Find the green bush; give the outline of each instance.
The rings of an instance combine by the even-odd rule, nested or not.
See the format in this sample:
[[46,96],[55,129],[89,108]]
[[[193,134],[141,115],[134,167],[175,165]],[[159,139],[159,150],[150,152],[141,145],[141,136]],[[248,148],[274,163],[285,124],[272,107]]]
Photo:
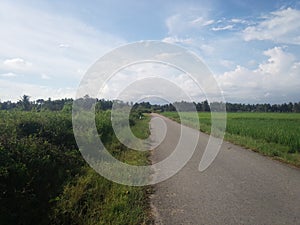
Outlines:
[[[66,110],[59,112],[42,111],[38,112],[10,111],[0,111],[0,223],[4,225],[59,224],[140,224],[147,219],[146,211],[145,190],[141,188],[128,187],[110,182],[93,171],[84,161],[76,145],[72,127],[72,116],[70,110]],[[127,148],[119,142],[113,133],[109,111],[97,112],[95,120],[99,135],[114,156],[125,161],[133,158],[137,161],[146,161],[146,155],[141,154],[132,156],[132,151],[127,155]],[[133,121],[137,118],[132,116]]]

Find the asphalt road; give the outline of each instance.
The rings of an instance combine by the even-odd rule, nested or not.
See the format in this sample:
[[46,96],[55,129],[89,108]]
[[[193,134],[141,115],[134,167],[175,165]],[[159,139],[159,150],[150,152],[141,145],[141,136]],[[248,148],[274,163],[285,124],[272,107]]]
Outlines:
[[[183,224],[256,224],[265,224],[276,225],[291,224],[293,225],[300,224],[300,170],[263,156],[227,142],[223,142],[220,152],[215,160],[208,169],[203,172],[199,172],[198,168],[200,160],[208,140],[208,135],[204,134],[193,129],[187,129],[186,132],[190,132],[191,137],[195,137],[195,132],[199,134],[199,141],[195,152],[193,156],[183,169],[174,176],[167,180],[154,185],[154,193],[151,197],[151,201],[155,224],[168,224],[172,225]],[[162,117],[168,128],[165,139],[152,153],[152,163],[158,162],[169,156],[178,142],[180,131],[180,125],[168,119],[153,113],[153,117]],[[156,134],[160,133],[153,119],[150,124],[153,142],[155,142],[158,138]]]

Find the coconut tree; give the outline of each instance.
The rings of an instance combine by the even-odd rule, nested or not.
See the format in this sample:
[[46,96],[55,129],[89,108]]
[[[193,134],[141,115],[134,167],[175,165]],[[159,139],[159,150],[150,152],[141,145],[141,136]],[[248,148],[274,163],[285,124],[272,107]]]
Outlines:
[[19,101],[19,103],[22,109],[26,111],[29,111],[31,107],[30,100],[30,96],[26,95],[23,95]]

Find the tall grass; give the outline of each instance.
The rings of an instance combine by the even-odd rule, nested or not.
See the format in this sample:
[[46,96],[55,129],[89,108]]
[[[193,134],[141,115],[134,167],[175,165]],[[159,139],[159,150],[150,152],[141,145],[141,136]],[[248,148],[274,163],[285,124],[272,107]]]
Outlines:
[[[54,225],[71,224],[84,225],[113,224],[140,224],[147,223],[149,207],[147,195],[148,187],[133,187],[117,184],[102,177],[89,167],[82,157],[77,147],[73,133],[72,124],[72,114],[68,112],[52,112],[48,111],[38,112],[6,111],[0,111],[0,224],[7,225],[25,225],[29,224]],[[109,111],[101,111],[96,114],[96,123],[100,137],[110,151],[113,156],[131,164],[140,165],[148,164],[148,156],[146,152],[130,150],[119,142],[115,136],[112,129]],[[149,134],[149,117],[145,116],[141,120],[132,112],[132,130],[137,137],[146,138]]]
[[[120,225],[127,224],[131,225],[140,224],[146,224],[150,219],[149,215],[150,211],[147,194],[150,190],[149,187],[136,187],[117,184],[102,177],[89,167],[86,167],[82,175],[72,182],[65,186],[63,194],[59,198],[57,205],[54,209],[53,218],[54,224],[76,224],[99,225]],[[121,143],[118,140],[112,132],[110,116],[110,111],[105,112],[101,112],[96,115],[96,122],[98,130],[111,154],[119,160],[134,165],[146,165],[149,163],[148,158],[148,153],[144,151],[137,151],[129,149]],[[133,112],[132,120],[132,124],[131,128],[133,133],[140,138],[146,138],[149,134],[148,124],[150,117],[146,116],[140,120]]]

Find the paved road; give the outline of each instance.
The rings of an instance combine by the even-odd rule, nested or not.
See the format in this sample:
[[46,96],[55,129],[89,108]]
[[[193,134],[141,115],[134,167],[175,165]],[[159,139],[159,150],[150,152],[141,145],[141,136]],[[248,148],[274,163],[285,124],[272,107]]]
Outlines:
[[[266,224],[274,225],[279,224],[300,224],[300,170],[286,165],[237,146],[226,142],[223,143],[221,150],[217,157],[211,166],[203,172],[199,172],[198,168],[200,160],[208,140],[208,135],[201,133],[193,129],[188,129],[192,137],[197,132],[199,133],[199,142],[195,153],[192,158],[182,170],[171,178],[154,186],[154,193],[151,199],[156,224],[168,224],[172,225],[183,224]],[[166,123],[168,130],[166,137],[162,143],[153,151],[152,158],[153,163],[160,161],[168,156],[175,147],[180,133],[180,125],[166,118],[153,113],[153,117],[162,117]],[[153,141],[158,138],[155,134],[161,132],[156,130],[155,119],[150,123]]]

